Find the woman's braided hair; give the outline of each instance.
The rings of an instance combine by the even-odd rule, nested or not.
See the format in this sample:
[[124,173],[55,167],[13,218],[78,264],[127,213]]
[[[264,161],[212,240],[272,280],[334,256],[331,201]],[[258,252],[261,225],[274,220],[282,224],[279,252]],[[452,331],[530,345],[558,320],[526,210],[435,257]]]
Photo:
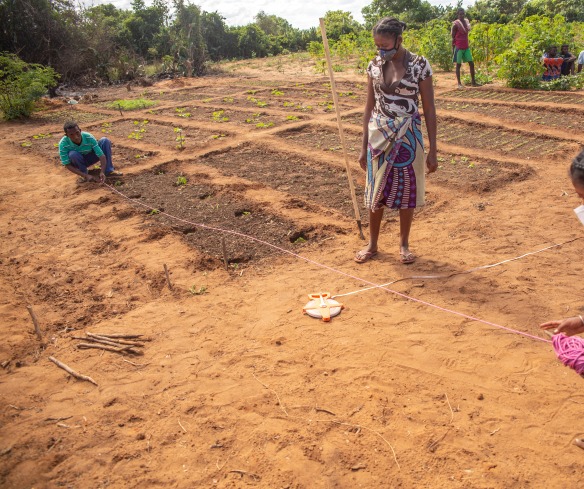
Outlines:
[[372,35],[389,35],[395,37],[401,35],[406,28],[406,24],[398,19],[391,17],[385,17],[378,21],[375,25],[372,30]]
[[584,186],[584,148],[575,158],[574,158],[570,167],[570,171],[569,171],[572,181],[580,185],[580,186]]

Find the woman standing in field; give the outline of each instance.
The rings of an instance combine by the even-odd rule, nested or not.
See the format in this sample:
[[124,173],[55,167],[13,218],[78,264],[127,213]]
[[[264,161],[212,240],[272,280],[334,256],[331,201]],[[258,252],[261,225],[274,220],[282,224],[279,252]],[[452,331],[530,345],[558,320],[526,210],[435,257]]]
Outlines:
[[420,115],[418,111],[418,94],[421,95],[429,142],[429,150],[426,160],[427,171],[434,172],[437,167],[436,128],[436,114],[432,81],[432,70],[427,60],[406,50],[402,44],[402,33],[406,25],[395,18],[384,18],[375,25],[372,32],[379,54],[369,63],[367,99],[363,121],[363,142],[359,162],[366,174],[365,205],[369,209],[370,237],[368,246],[356,253],[355,262],[363,263],[374,257],[378,251],[378,241],[384,207],[399,209],[400,219],[400,259],[403,264],[413,263],[416,258],[409,248],[409,236],[415,208],[423,205],[425,188],[424,149]]

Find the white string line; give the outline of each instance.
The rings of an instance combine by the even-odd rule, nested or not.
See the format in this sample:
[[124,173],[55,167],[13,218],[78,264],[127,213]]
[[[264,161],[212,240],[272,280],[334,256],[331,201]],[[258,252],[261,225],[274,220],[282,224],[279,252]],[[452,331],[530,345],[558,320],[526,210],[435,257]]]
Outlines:
[[369,287],[346,293],[332,296],[331,299],[352,295],[378,288],[382,288],[396,283],[402,281],[420,279],[445,279],[457,275],[468,274],[480,270],[484,270],[510,262],[515,261],[530,255],[534,255],[550,249],[564,245],[579,239],[581,238],[579,237],[560,243],[556,244],[512,258],[508,259],[492,264],[472,268],[468,270],[442,275],[417,275],[401,278],[390,282]]

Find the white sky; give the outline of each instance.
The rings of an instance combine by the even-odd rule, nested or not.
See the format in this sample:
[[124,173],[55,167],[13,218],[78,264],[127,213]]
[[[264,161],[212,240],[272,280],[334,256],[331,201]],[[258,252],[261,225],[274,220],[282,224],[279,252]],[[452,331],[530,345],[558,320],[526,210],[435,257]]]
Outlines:
[[[202,10],[209,12],[217,12],[224,17],[227,24],[233,26],[245,25],[251,23],[258,12],[263,10],[267,15],[276,15],[285,19],[295,28],[306,29],[312,27],[318,27],[320,17],[324,17],[325,13],[330,10],[341,10],[352,13],[355,20],[362,23],[363,19],[361,12],[362,8],[371,4],[373,0],[259,0],[243,1],[223,0],[191,0],[191,3],[198,5]],[[113,3],[117,8],[129,9],[131,0],[84,0],[83,2],[86,6]],[[456,0],[430,0],[431,4],[456,5]],[[466,5],[475,2],[466,0],[462,3]],[[146,5],[150,5],[152,0],[146,0]]]

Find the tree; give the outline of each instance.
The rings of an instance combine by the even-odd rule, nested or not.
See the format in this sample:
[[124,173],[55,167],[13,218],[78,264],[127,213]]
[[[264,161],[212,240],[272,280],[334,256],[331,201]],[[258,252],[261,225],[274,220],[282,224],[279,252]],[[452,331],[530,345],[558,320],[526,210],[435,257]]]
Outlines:
[[375,25],[377,21],[384,17],[396,17],[407,23],[409,28],[414,28],[426,23],[433,19],[443,17],[445,13],[451,9],[433,5],[426,0],[374,0],[371,4],[363,8],[362,11],[367,29],[371,29]]
[[173,38],[173,51],[176,61],[184,65],[186,70],[187,76],[194,74],[199,75],[203,73],[205,61],[205,47],[203,39],[201,24],[201,10],[197,5],[186,3],[182,0],[175,0],[175,7],[176,17],[172,26]]
[[250,24],[239,29],[238,45],[240,56],[247,58],[266,56],[268,51],[268,39],[265,33],[255,24]]
[[327,11],[324,18],[324,22],[328,39],[332,41],[338,41],[341,36],[351,34],[355,35],[363,29],[363,26],[353,19],[352,13],[339,10],[334,11]]

